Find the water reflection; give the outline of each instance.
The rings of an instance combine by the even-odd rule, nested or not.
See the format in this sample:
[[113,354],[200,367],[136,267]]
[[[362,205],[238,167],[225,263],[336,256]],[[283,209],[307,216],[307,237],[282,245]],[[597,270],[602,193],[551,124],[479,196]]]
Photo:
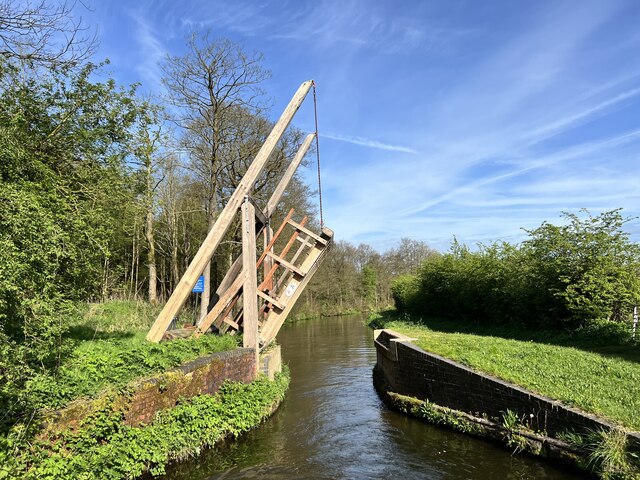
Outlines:
[[414,479],[576,479],[581,477],[555,468],[537,460],[516,456],[492,444],[431,426],[388,410],[384,407],[373,389],[371,375],[375,359],[370,330],[363,325],[363,319],[357,316],[316,320],[287,325],[279,334],[284,360],[290,367],[292,376],[291,386],[283,405],[267,423],[239,439],[207,452],[198,458],[171,468],[166,478],[179,479],[301,479],[382,479],[403,477]]

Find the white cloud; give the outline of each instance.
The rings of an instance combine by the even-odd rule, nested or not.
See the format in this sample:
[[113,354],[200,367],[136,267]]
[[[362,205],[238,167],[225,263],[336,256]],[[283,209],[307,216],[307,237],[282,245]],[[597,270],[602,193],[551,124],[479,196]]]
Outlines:
[[412,154],[418,154],[418,151],[410,147],[386,143],[379,141],[360,137],[348,136],[336,134],[321,134],[320,137],[322,137],[338,141],[345,142],[356,145],[383,150],[390,151]]
[[137,69],[141,76],[154,88],[158,90],[162,88],[160,62],[165,58],[167,51],[153,25],[147,21],[146,15],[146,11],[137,10],[130,12],[130,16],[134,21],[136,25],[136,40],[141,49],[140,60]]

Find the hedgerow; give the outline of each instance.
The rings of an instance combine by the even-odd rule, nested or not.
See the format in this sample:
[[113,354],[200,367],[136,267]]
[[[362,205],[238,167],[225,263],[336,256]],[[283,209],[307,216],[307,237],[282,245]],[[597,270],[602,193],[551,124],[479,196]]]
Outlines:
[[536,229],[527,232],[529,237],[519,246],[498,242],[488,245],[479,245],[477,251],[455,242],[448,254],[429,257],[416,275],[399,277],[393,284],[393,294],[398,310],[445,318],[464,318],[487,323],[517,323],[531,327],[556,328],[574,328],[588,326],[603,322],[622,322],[631,318],[632,309],[640,300],[640,246],[630,240],[623,227],[629,220],[622,217],[619,209],[594,216],[585,211],[583,216],[564,213],[566,224],[558,226],[546,222]]

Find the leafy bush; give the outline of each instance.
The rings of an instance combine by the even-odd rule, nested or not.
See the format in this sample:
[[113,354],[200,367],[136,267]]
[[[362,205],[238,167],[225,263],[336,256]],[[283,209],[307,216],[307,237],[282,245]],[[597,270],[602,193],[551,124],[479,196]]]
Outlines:
[[394,301],[397,308],[402,311],[410,311],[414,310],[419,290],[419,280],[417,276],[412,274],[407,274],[396,277],[392,282],[391,289]]
[[44,374],[37,374],[26,383],[24,394],[31,408],[59,408],[72,399],[82,396],[93,396],[106,387],[115,388],[122,387],[132,380],[158,372],[162,372],[203,355],[234,349],[237,345],[237,337],[226,336],[206,335],[196,338],[178,339],[161,344],[147,342],[142,335],[129,339],[115,340],[109,339],[86,342],[69,354],[55,376]]
[[394,284],[393,290],[397,308],[402,311],[411,311],[444,318],[464,318],[487,323],[504,323],[515,322],[534,327],[557,328],[572,328],[597,325],[608,321],[621,322],[629,318],[633,307],[640,299],[640,247],[629,240],[628,234],[621,229],[628,220],[622,217],[618,209],[594,217],[586,212],[585,219],[573,214],[563,214],[568,224],[560,226],[544,223],[538,228],[528,232],[529,236],[520,247],[501,242],[488,245],[479,245],[476,252],[454,241],[450,252],[444,255],[428,257],[415,277],[399,277]]

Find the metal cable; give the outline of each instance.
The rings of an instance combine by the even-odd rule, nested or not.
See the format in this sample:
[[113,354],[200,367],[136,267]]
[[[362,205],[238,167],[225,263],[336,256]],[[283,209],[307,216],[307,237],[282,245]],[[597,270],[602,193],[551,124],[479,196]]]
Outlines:
[[320,159],[319,142],[318,124],[317,105],[317,101],[316,88],[315,81],[312,81],[313,89],[314,110],[315,124],[315,134],[316,146],[317,166],[318,188],[319,199],[319,203],[320,225],[322,229],[324,227],[322,194],[321,181]]

